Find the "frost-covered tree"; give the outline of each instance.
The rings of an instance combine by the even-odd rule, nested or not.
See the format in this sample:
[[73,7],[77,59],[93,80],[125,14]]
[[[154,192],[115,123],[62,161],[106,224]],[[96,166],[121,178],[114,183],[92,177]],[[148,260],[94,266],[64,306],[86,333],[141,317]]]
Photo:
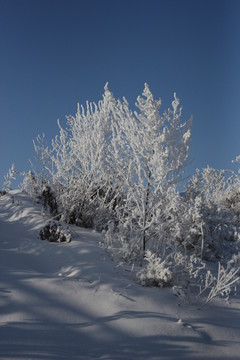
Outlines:
[[[41,137],[39,134],[34,141],[33,139],[33,144],[35,152],[35,156],[33,161],[30,161],[31,167],[31,174],[34,176],[35,188],[37,187],[40,195],[46,186],[51,186],[52,182],[53,172],[54,172],[53,165],[51,158],[53,149],[48,145],[44,132]],[[29,174],[26,176],[29,177]]]
[[29,172],[23,174],[23,181],[21,186],[24,191],[32,198],[36,200],[40,200],[40,196],[39,187],[37,181],[37,179],[32,170],[27,171]]
[[175,93],[172,108],[160,114],[161,100],[154,98],[147,84],[145,84],[143,95],[138,97],[136,105],[137,111],[132,112],[126,99],[116,101],[106,83],[102,100],[97,103],[87,102],[85,107],[78,105],[76,116],[67,116],[67,123],[64,129],[58,121],[59,133],[52,141],[51,147],[47,146],[44,136],[38,137],[34,145],[38,161],[41,165],[41,172],[34,171],[39,187],[48,186],[56,197],[59,211],[65,221],[87,226],[100,225],[105,228],[107,221],[113,220],[117,226],[117,236],[120,247],[126,247],[129,254],[134,253],[138,254],[145,251],[147,243],[157,251],[164,252],[171,235],[172,227],[176,221],[179,203],[179,195],[176,188],[184,173],[184,169],[188,160],[191,121],[183,122],[181,116],[183,112]]
[[16,180],[16,176],[20,173],[15,169],[15,165],[13,164],[12,163],[10,170],[9,168],[8,172],[4,178],[3,188],[6,192],[7,191],[11,190],[11,186],[12,182]]
[[191,121],[182,123],[181,114],[182,109],[175,93],[171,109],[160,114],[161,99],[154,99],[147,83],[145,85],[142,97],[138,96],[136,106],[139,111],[131,112],[125,99],[117,103],[113,113],[115,119],[113,133],[113,152],[120,184],[124,184],[124,201],[116,208],[119,222],[118,229],[118,241],[126,253],[136,255],[146,250],[146,245],[151,239],[151,247],[155,247],[159,252],[160,244],[164,244],[164,250],[170,230],[169,226],[177,210],[178,199],[179,195],[176,189],[176,185],[182,176],[188,159],[189,142],[191,137],[190,130]]
[[109,90],[106,83],[103,99],[97,103],[87,102],[85,107],[78,105],[76,116],[67,116],[67,125],[64,130],[58,121],[59,133],[52,142],[52,147],[50,153],[50,161],[52,165],[51,171],[52,185],[57,193],[58,199],[63,217],[67,222],[78,223],[85,226],[93,226],[94,222],[101,222],[103,217],[110,216],[105,213],[110,213],[115,199],[114,188],[114,172],[112,164],[112,159],[109,155],[109,147],[111,143],[111,123],[112,119],[111,110],[111,104],[116,102],[112,94]]

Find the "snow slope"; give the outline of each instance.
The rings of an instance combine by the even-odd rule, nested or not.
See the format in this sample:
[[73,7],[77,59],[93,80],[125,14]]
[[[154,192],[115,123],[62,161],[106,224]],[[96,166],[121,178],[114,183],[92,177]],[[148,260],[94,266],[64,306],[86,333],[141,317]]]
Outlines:
[[143,288],[134,282],[133,273],[126,267],[118,267],[107,258],[103,248],[98,245],[102,237],[94,231],[73,227],[73,240],[70,244],[50,243],[39,239],[38,234],[44,223],[40,205],[35,204],[24,194],[19,191],[14,191],[0,198],[0,359],[32,359],[36,360],[75,359],[107,359],[111,360],[132,359],[136,360],[149,359],[240,359],[240,298],[236,298],[229,303],[225,301],[219,301],[206,308],[200,310],[188,305],[177,306],[178,300],[169,289]]

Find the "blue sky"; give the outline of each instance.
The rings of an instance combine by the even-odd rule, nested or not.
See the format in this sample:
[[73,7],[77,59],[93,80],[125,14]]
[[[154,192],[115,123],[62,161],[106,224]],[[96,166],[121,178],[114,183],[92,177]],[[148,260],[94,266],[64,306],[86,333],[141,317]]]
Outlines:
[[66,0],[0,0],[0,187],[4,176],[13,162],[18,170],[28,170],[29,160],[33,155],[32,139],[44,132],[49,140],[57,134],[57,118],[65,124],[65,115],[76,113],[77,102],[83,103],[87,100],[97,101],[102,97],[104,85],[107,81],[116,98],[125,96],[133,107],[136,99],[142,92],[145,82],[147,82],[155,96],[162,98],[162,109],[169,107],[175,90],[183,105],[183,116],[187,119],[193,114],[191,154],[192,163],[188,170],[189,175],[196,169],[209,165],[218,168],[232,168],[231,160],[240,153],[240,119],[239,115],[240,95],[240,1],[235,0]]

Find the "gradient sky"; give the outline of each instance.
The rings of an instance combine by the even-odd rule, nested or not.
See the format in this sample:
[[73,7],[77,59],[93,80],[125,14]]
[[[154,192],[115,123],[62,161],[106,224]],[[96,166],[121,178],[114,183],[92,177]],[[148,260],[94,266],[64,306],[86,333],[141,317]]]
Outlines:
[[240,1],[236,0],[63,0],[0,0],[0,187],[4,176],[13,162],[18,170],[27,170],[29,166],[29,159],[33,157],[32,139],[44,132],[49,140],[57,134],[57,118],[64,126],[66,114],[76,114],[77,102],[83,103],[87,100],[98,101],[102,97],[104,85],[108,81],[111,90],[117,98],[125,96],[133,108],[136,99],[142,92],[146,81],[156,98],[161,97],[163,110],[170,106],[175,90],[183,106],[183,116],[186,120],[193,114],[191,154],[192,163],[188,170],[188,174],[193,174],[196,168],[201,168],[208,165],[218,168],[232,168],[231,160],[240,154]]

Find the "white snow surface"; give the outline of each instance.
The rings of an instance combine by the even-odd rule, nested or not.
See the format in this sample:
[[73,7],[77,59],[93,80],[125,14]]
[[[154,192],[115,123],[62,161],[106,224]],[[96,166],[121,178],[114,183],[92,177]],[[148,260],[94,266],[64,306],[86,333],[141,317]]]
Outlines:
[[136,283],[134,273],[126,266],[118,266],[108,258],[103,247],[99,246],[101,235],[92,230],[72,227],[73,240],[70,244],[62,243],[50,243],[39,239],[39,231],[46,221],[41,214],[41,206],[36,204],[18,189],[0,198],[0,359],[48,360],[67,359],[107,359],[111,360],[132,359],[136,360],[147,359],[240,359],[240,298],[236,297],[230,301],[217,301],[199,311],[196,306],[186,305],[177,306],[178,302],[171,289],[145,288]]

